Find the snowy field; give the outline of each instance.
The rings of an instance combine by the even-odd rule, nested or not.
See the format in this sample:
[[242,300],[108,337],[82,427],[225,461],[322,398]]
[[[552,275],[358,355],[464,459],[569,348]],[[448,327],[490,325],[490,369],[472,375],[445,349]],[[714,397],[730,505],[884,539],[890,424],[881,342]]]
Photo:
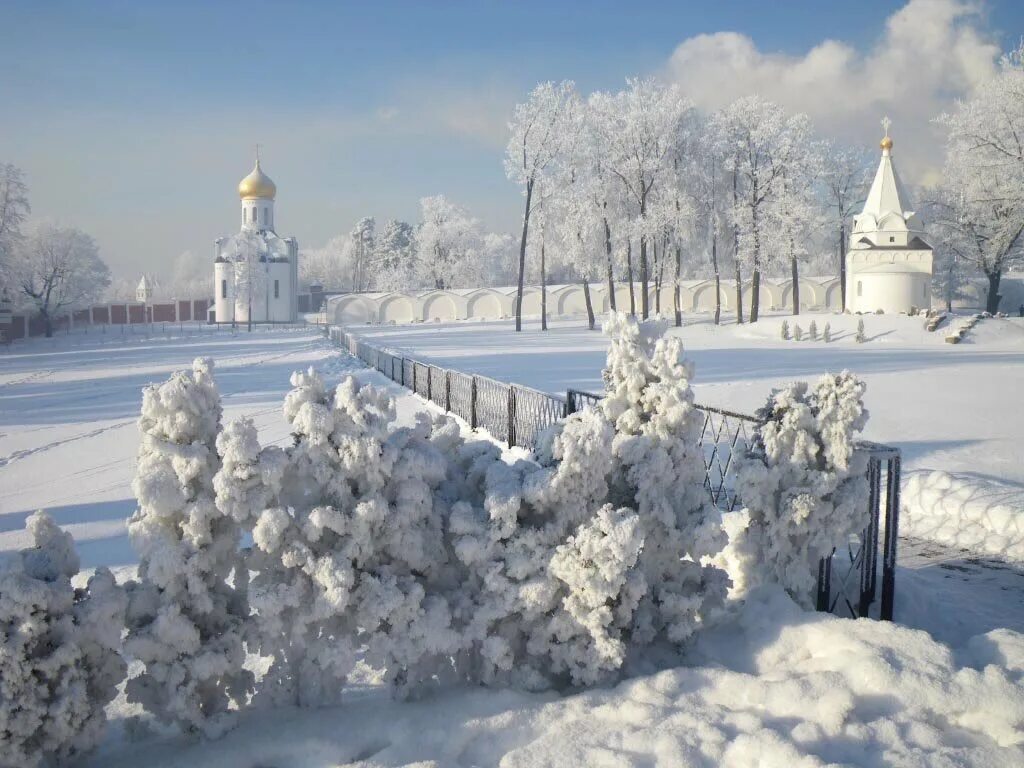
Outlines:
[[[619,766],[1024,765],[1024,574],[1015,562],[978,557],[936,537],[904,541],[897,584],[897,617],[909,627],[804,613],[780,593],[768,592],[698,642],[668,670],[649,674],[651,660],[633,660],[636,677],[615,687],[571,695],[452,689],[417,702],[392,703],[369,670],[364,683],[347,691],[345,703],[335,709],[247,714],[240,726],[218,742],[206,743],[126,725],[134,710],[119,699],[111,707],[112,727],[105,743],[84,765],[273,768],[348,766]],[[136,339],[108,344],[75,336],[14,346],[0,357],[0,552],[26,545],[21,532],[26,515],[44,507],[77,538],[84,568],[104,564],[131,571],[135,562],[123,522],[134,509],[130,486],[138,443],[136,427],[141,387],[187,367],[196,356],[212,356],[226,417],[253,416],[265,444],[288,438],[280,407],[291,371],[313,365],[332,381],[359,366],[312,331],[281,331]],[[1017,398],[1024,382],[1024,325],[987,320],[962,344],[952,348],[908,318],[867,318],[869,344],[855,345],[846,318],[831,318],[835,343],[781,342],[775,317],[752,330],[694,325],[681,331],[697,366],[697,395],[704,402],[751,411],[776,383],[847,366],[868,378],[869,437],[901,446],[935,510],[949,498],[935,469],[976,483],[998,478],[1000,507],[1015,515],[1024,472],[1013,449],[1024,429]],[[517,338],[501,323],[373,329],[373,340],[444,364],[554,391],[599,388],[605,344],[602,336],[579,329],[577,321]],[[392,384],[403,419],[426,405]],[[361,370],[359,377],[386,384],[377,373]]]
[[283,440],[288,432],[280,416],[282,395],[288,390],[290,372],[313,365],[336,364],[337,356],[314,331],[284,330],[231,333],[186,325],[184,334],[151,337],[76,335],[36,340],[12,346],[0,356],[0,552],[27,545],[22,532],[27,515],[40,508],[48,510],[56,522],[74,535],[85,567],[130,565],[136,560],[127,542],[124,521],[136,507],[130,488],[139,440],[136,427],[143,385],[164,380],[175,370],[188,369],[196,356],[214,357],[217,379],[224,397],[225,417],[252,416],[268,443]]

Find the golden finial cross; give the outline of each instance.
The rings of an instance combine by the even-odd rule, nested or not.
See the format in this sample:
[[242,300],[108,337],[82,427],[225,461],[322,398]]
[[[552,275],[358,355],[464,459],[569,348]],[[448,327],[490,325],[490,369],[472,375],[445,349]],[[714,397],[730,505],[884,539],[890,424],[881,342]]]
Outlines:
[[262,144],[256,143],[255,146],[256,160],[258,164],[260,161],[260,152]]
[[888,138],[889,136],[889,129],[891,125],[892,121],[890,120],[888,116],[884,116],[882,120],[881,119],[881,124],[885,132],[885,137]]

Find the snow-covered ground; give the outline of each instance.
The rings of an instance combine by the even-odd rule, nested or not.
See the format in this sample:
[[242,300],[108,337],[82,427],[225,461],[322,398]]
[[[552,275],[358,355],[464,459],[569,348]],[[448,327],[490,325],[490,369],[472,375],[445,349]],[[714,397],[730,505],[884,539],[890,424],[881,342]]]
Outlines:
[[[932,635],[900,626],[804,613],[776,592],[751,601],[729,623],[704,636],[672,669],[638,676],[613,688],[566,696],[455,689],[402,705],[391,702],[369,673],[365,684],[348,690],[344,705],[329,710],[251,713],[223,741],[194,743],[175,735],[136,734],[123,718],[133,711],[120,700],[111,707],[112,729],[100,751],[83,763],[92,766],[256,766],[538,765],[1023,765],[1024,756],[1024,574],[1017,566],[936,543],[903,541],[897,587],[897,618]],[[213,356],[227,419],[244,414],[254,417],[264,444],[288,439],[281,404],[291,371],[312,365],[333,379],[359,366],[313,331],[282,330],[119,340],[73,337],[19,344],[0,354],[0,552],[25,545],[21,530],[27,514],[43,506],[76,537],[85,567],[107,564],[131,571],[136,560],[125,535],[124,520],[135,509],[129,488],[139,439],[135,426],[143,384],[160,381],[198,356]],[[998,502],[1019,514],[1015,499],[1024,475],[1012,448],[1024,428],[1015,398],[1024,383],[1024,325],[986,320],[956,347],[918,329],[917,319],[866,317],[869,343],[854,346],[849,319],[818,316],[833,323],[834,344],[778,341],[778,317],[755,328],[713,329],[700,322],[682,331],[697,365],[698,396],[705,402],[751,410],[775,383],[848,366],[868,379],[869,437],[901,445],[913,470],[942,470],[975,482],[996,476],[1007,489]],[[421,354],[441,363],[555,391],[571,386],[599,390],[605,340],[572,322],[517,338],[501,323],[373,329],[374,340]],[[405,418],[425,404],[392,384]],[[380,375],[363,369],[358,376],[385,383]],[[922,483],[924,496],[936,483]]]

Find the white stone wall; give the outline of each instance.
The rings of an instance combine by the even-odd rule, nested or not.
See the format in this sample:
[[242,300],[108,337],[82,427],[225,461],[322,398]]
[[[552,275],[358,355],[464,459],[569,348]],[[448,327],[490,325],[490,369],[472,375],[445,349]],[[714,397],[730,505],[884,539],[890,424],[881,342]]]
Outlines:
[[[436,291],[342,294],[327,299],[327,314],[331,321],[342,325],[446,321],[451,320],[493,320],[515,317],[516,288],[503,287]],[[840,310],[841,294],[839,281],[835,278],[806,277],[800,280],[800,303],[803,310]],[[582,285],[550,285],[547,292],[548,317],[586,315],[586,305]],[[682,310],[687,314],[714,312],[714,281],[687,281],[679,287]],[[791,309],[792,301],[791,282],[787,279],[763,279],[761,285],[761,307],[766,311]],[[523,317],[539,317],[541,309],[541,290],[536,285],[524,289]],[[590,285],[591,299],[595,313],[600,314],[611,309],[607,285],[594,283]],[[728,312],[735,312],[736,294],[734,281],[723,280],[721,284],[722,309]],[[661,290],[660,309],[664,315],[674,312],[674,286],[664,285]],[[629,284],[620,283],[615,286],[616,308],[622,310],[629,310]],[[649,308],[653,314],[658,308],[658,293],[651,287],[649,295]],[[641,285],[634,284],[634,294],[637,310],[641,308]],[[751,286],[746,282],[743,291],[744,306],[749,307]]]

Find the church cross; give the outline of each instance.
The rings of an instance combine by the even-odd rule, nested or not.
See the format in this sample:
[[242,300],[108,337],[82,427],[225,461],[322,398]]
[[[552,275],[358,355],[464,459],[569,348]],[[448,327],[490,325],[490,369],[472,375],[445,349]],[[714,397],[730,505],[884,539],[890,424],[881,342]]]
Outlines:
[[256,158],[257,164],[260,160],[260,150],[262,145],[256,142],[255,147]]
[[888,138],[889,134],[889,130],[892,121],[887,117],[889,116],[884,116],[882,120],[881,119],[881,124],[885,132],[885,137]]

